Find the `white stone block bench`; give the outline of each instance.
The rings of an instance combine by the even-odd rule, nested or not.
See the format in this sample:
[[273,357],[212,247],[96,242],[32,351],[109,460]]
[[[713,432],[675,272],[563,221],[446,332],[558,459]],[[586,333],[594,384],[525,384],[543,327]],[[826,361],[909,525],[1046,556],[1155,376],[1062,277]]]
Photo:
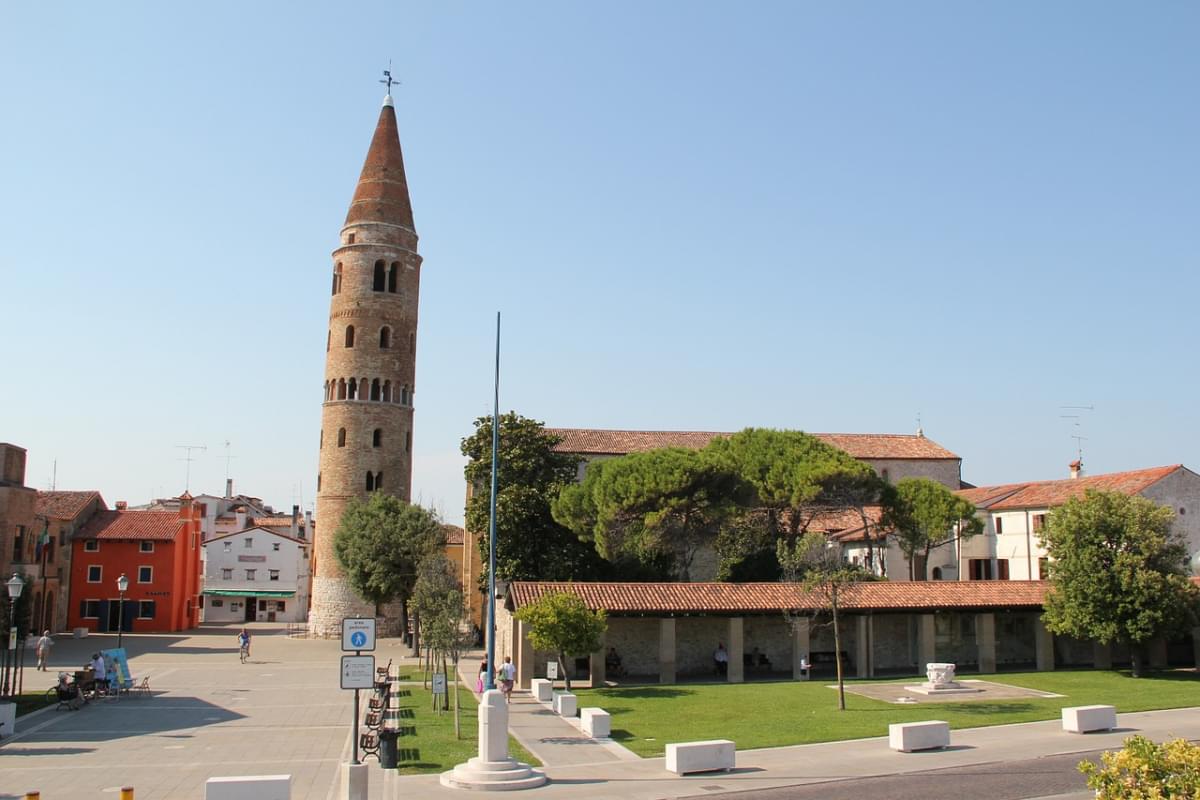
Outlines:
[[593,707],[582,708],[580,713],[583,731],[591,738],[605,738],[611,735],[611,719],[610,714],[602,709]]
[[947,722],[934,720],[934,721],[889,724],[889,745],[891,749],[903,752],[907,752],[948,747],[950,743],[949,726]]
[[531,680],[531,693],[537,701],[545,703],[551,703],[553,698],[553,682],[547,679],[537,678]]
[[86,638],[89,632],[89,628],[84,627],[73,628],[72,635],[74,639]]
[[573,693],[565,692],[556,692],[553,696],[553,707],[556,714],[565,717],[575,717],[577,713],[577,697]]
[[205,783],[205,800],[291,800],[291,775],[269,775],[267,776],[251,776],[211,777]]
[[710,740],[697,742],[666,744],[666,770],[679,775],[691,773],[735,769],[735,742],[728,740]]
[[1082,733],[1111,730],[1116,727],[1116,714],[1114,706],[1106,705],[1090,705],[1092,706],[1066,707],[1061,710],[1062,727],[1065,732]]

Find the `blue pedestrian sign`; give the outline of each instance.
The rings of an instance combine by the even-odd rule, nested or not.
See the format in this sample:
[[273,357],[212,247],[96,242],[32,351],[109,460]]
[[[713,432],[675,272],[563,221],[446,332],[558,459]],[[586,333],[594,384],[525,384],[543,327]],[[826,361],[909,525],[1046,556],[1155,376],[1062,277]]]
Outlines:
[[347,652],[374,651],[376,647],[376,620],[372,618],[343,618],[342,623],[342,650]]

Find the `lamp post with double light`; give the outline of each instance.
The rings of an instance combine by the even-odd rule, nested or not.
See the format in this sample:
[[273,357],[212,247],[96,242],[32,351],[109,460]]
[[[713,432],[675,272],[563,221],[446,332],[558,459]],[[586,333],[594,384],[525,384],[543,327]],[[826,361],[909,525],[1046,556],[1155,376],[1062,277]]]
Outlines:
[[129,580],[123,572],[117,580],[117,584],[119,592],[119,614],[118,637],[117,647],[121,649],[122,643],[122,636],[124,624],[124,595],[128,588]]
[[10,629],[4,666],[3,684],[1,694],[6,697],[11,696],[10,690],[15,691],[18,682],[16,676],[17,662],[17,636],[18,632],[16,615],[16,604],[23,590],[24,582],[18,574],[14,573],[10,580],[5,583],[10,603],[9,608]]

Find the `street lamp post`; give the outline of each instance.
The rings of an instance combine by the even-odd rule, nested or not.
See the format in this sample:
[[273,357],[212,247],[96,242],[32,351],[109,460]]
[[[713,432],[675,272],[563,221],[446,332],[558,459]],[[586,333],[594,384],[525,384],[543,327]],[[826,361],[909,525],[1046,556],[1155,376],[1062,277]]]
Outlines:
[[118,638],[117,647],[121,649],[124,618],[124,593],[127,591],[129,582],[126,575],[123,572],[117,580],[117,584],[119,592],[119,615]]
[[15,612],[16,603],[22,593],[24,582],[18,574],[14,573],[10,580],[6,582],[7,593],[10,601],[9,612],[10,627],[3,679],[2,695],[6,697],[10,696],[10,688],[15,689],[17,682],[16,673],[17,622]]

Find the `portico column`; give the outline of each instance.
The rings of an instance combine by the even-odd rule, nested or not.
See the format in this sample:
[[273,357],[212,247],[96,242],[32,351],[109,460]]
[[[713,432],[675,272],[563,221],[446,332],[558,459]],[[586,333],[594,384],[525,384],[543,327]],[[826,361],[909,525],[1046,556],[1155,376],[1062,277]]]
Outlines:
[[810,622],[808,617],[797,617],[792,622],[792,659],[793,679],[801,679],[803,675],[801,668],[801,660],[809,657],[810,643]]
[[1035,642],[1037,671],[1052,671],[1055,667],[1054,656],[1053,635],[1046,628],[1040,616],[1035,621]]
[[600,638],[600,645],[598,650],[590,654],[589,664],[590,682],[593,688],[600,687],[604,685],[606,677],[605,671],[606,665],[605,657],[606,651],[606,637],[603,633]]
[[1094,668],[1108,670],[1112,668],[1112,649],[1110,644],[1105,644],[1098,642],[1094,642],[1093,649],[1093,656]]
[[675,645],[676,631],[674,618],[664,618],[660,620],[659,641],[659,682],[663,684],[673,684],[676,680],[676,649]]
[[728,643],[727,647],[728,657],[727,681],[733,683],[739,683],[744,681],[744,649],[743,634],[744,626],[742,617],[733,617],[728,620]]
[[918,672],[923,674],[926,670],[926,664],[936,662],[936,643],[935,638],[936,632],[934,614],[920,614],[918,618]]
[[516,688],[527,690],[531,687],[531,681],[534,675],[535,666],[533,646],[528,638],[528,624],[519,620],[515,620],[514,633],[516,637],[514,658],[516,669]]
[[996,673],[996,665],[995,617],[993,613],[981,613],[976,616],[976,635],[978,651],[978,668],[981,673]]
[[857,677],[862,678],[873,677],[874,669],[872,654],[873,616],[869,614],[862,614],[857,617],[856,656],[856,669]]
[[1166,667],[1168,662],[1168,644],[1165,638],[1159,637],[1151,641],[1149,647],[1149,659],[1150,667],[1156,669],[1162,669]]

